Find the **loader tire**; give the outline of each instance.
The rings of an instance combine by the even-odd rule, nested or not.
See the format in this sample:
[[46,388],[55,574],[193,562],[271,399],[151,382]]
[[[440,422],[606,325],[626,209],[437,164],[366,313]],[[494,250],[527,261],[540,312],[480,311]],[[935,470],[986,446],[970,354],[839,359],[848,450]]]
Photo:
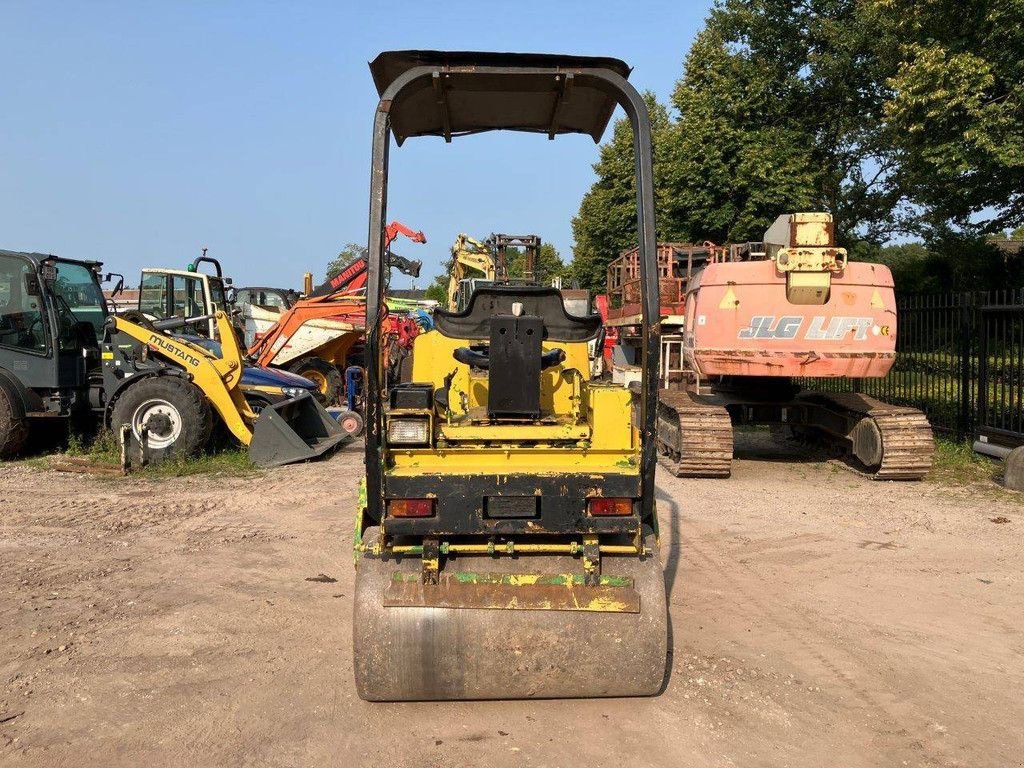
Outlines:
[[212,431],[213,417],[209,403],[199,388],[183,379],[172,376],[149,377],[131,386],[119,396],[112,413],[111,426],[119,437],[121,424],[131,425],[135,445],[133,449],[136,456],[140,454],[141,429],[144,424],[149,426],[149,454],[152,460],[157,461],[173,456],[190,457],[199,454],[208,442]]
[[16,394],[0,380],[0,458],[7,458],[15,455],[23,448],[28,436],[28,422],[22,413]]
[[323,397],[323,404],[329,406],[341,404],[344,400],[344,381],[342,373],[335,365],[316,357],[306,357],[289,366],[290,371],[306,378],[315,383],[319,392]]

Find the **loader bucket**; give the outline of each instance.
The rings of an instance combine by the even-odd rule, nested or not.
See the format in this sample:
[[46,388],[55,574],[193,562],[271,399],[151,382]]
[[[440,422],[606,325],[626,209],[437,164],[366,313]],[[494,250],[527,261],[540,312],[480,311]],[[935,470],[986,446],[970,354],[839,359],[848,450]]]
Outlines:
[[249,453],[251,460],[259,466],[270,467],[310,460],[325,454],[351,438],[320,404],[307,391],[292,399],[264,408],[255,423]]

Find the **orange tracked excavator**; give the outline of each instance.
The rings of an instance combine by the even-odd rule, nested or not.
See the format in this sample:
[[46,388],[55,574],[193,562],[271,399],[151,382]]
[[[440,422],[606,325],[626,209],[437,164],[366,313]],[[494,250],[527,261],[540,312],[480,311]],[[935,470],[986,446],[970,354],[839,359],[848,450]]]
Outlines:
[[934,449],[932,432],[924,414],[913,408],[890,405],[858,393],[827,393],[802,390],[799,378],[840,377],[855,379],[886,376],[895,359],[897,316],[892,275],[883,264],[849,262],[845,249],[836,248],[831,214],[796,213],[780,216],[765,234],[764,241],[713,249],[709,261],[688,280],[685,290],[685,317],[682,348],[693,379],[684,389],[660,392],[657,441],[662,462],[677,476],[727,477],[731,470],[734,424],[787,426],[795,435],[822,441],[874,479],[921,479],[930,468]]
[[[248,355],[260,365],[285,368],[315,382],[328,404],[341,403],[344,398],[344,373],[349,355],[365,334],[366,318],[365,290],[367,281],[367,259],[361,256],[333,279],[323,284],[282,312],[248,349]],[[426,235],[395,221],[385,227],[385,247],[388,251],[388,266],[413,277],[418,277],[422,262],[409,260],[390,252],[390,244],[401,234],[416,243],[426,243]],[[415,324],[393,316],[389,320],[389,328],[395,339],[405,340],[416,332]]]

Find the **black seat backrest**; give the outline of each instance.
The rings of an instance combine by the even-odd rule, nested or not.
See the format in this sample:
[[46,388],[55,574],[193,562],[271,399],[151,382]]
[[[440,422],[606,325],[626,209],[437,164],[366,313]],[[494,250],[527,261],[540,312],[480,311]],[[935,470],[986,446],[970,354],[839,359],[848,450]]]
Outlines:
[[490,418],[526,418],[537,419],[540,415],[542,352],[541,343],[544,332],[544,321],[540,316],[500,314],[490,317],[490,330],[487,413]]
[[543,319],[544,338],[550,341],[567,342],[585,342],[597,337],[603,323],[599,315],[579,317],[566,313],[561,292],[554,288],[539,286],[494,284],[475,289],[467,307],[462,312],[434,311],[435,328],[443,335],[452,338],[481,340],[490,338],[490,321],[494,316],[514,314],[513,305],[521,305],[521,317],[534,316]]

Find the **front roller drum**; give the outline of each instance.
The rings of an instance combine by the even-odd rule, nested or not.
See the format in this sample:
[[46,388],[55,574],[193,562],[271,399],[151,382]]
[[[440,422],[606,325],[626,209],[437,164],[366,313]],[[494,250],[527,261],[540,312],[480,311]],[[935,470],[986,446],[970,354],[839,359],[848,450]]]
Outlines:
[[[638,612],[503,608],[384,607],[385,593],[396,577],[414,579],[422,569],[419,557],[386,560],[363,557],[358,564],[354,610],[354,664],[357,692],[362,699],[376,701],[454,700],[643,696],[658,694],[665,680],[667,652],[667,613],[664,574],[658,556],[601,556],[602,575],[631,578],[639,606]],[[449,557],[443,571],[564,574],[582,573],[581,561],[574,557],[527,555],[515,558]]]

